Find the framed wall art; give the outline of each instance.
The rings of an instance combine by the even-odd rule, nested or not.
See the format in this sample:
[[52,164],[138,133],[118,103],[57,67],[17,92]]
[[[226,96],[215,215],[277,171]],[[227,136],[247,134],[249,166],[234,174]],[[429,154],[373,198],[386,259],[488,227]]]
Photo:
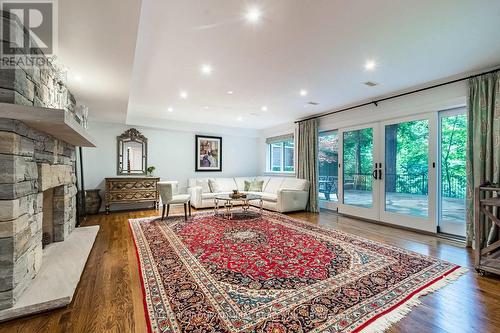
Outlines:
[[196,163],[195,167],[195,171],[222,171],[222,137],[195,135],[195,159]]

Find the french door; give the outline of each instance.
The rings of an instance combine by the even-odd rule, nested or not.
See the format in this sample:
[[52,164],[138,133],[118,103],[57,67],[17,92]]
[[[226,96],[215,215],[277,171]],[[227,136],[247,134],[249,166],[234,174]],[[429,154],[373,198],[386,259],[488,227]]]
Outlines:
[[344,214],[381,221],[411,228],[436,232],[436,166],[437,146],[431,143],[437,141],[437,114],[434,113],[368,124],[339,130],[339,196],[338,211]]
[[338,209],[340,213],[371,219],[379,220],[379,207],[380,203],[379,190],[380,187],[378,166],[379,146],[377,142],[379,139],[379,123],[374,123],[361,126],[348,128],[339,130],[339,199]]

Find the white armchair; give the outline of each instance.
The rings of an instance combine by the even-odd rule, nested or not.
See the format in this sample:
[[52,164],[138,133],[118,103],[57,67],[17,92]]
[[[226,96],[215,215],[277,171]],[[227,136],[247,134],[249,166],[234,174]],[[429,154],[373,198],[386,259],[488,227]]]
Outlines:
[[187,221],[187,208],[189,205],[189,216],[191,216],[191,207],[190,202],[191,198],[190,194],[178,194],[178,181],[163,181],[157,183],[161,198],[162,202],[162,221],[165,217],[165,209],[166,207],[166,217],[168,217],[171,204],[184,204],[184,216]]

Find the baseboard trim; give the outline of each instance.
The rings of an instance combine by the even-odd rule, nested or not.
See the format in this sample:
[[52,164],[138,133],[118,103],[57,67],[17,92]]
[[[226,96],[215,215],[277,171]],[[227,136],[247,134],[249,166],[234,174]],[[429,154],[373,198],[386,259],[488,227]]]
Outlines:
[[370,219],[359,217],[341,213],[336,212],[329,210],[328,213],[337,215],[358,220],[372,223],[389,227],[402,230],[413,232],[419,234],[430,236],[438,237],[439,238],[444,239],[455,242],[462,246],[466,245],[465,244],[465,240],[460,238],[452,237],[452,235],[445,235],[441,233],[435,233],[422,230],[393,224],[381,221]]

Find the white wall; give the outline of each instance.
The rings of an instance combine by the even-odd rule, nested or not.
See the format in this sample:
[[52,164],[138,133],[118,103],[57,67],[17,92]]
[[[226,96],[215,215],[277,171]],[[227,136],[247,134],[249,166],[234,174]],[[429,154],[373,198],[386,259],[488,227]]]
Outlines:
[[[258,137],[250,136],[249,132],[243,132],[245,136],[239,136],[232,134],[224,134],[223,128],[218,132],[181,131],[151,128],[147,127],[133,126],[148,138],[148,166],[152,165],[156,167],[154,175],[164,180],[179,180],[180,191],[186,192],[188,178],[197,177],[254,176],[258,174]],[[96,141],[97,148],[83,148],[83,164],[85,188],[90,189],[97,188],[102,189],[101,194],[104,200],[105,177],[117,177],[116,152],[117,146],[116,137],[132,126],[116,124],[95,122],[89,124],[88,132]],[[222,136],[222,172],[195,172],[195,134],[202,134]],[[227,129],[227,133],[233,133],[233,129]],[[121,209],[115,205],[114,209]]]
[[[335,114],[326,116],[320,118],[319,131],[332,130],[357,125],[412,115],[444,110],[466,105],[467,88],[466,81],[456,83],[444,86],[380,103],[378,106],[372,105]],[[260,137],[258,145],[259,163],[259,171],[261,175],[266,172],[266,166],[267,147],[265,143],[265,138],[288,133],[293,133],[296,125],[292,122],[260,131]]]

